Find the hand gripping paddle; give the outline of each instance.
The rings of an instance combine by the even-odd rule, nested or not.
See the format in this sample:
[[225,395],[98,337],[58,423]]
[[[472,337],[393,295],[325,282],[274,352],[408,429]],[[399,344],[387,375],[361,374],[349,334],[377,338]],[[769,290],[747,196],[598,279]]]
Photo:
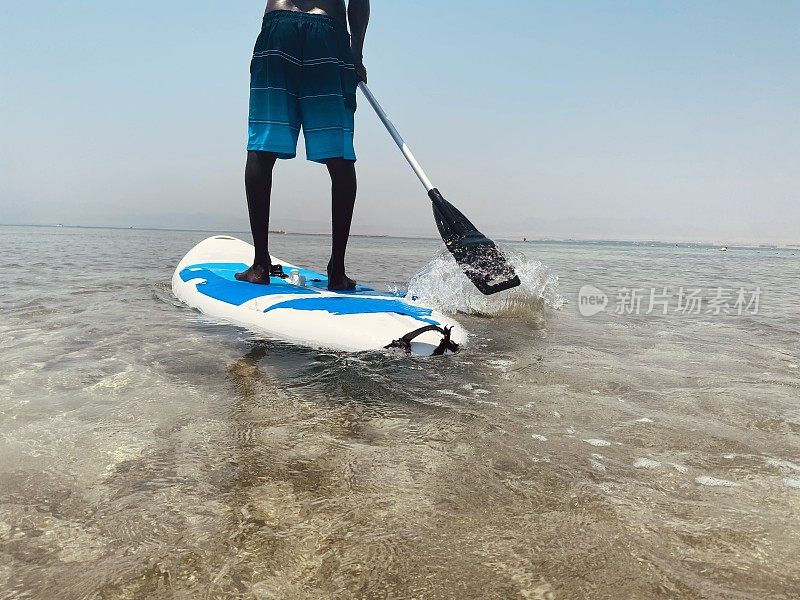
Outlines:
[[443,241],[467,276],[484,295],[490,295],[519,286],[521,283],[513,268],[494,242],[481,233],[458,209],[444,199],[441,193],[433,185],[405,142],[365,83],[360,82],[359,87],[385,126],[424,186],[433,205],[434,216]]

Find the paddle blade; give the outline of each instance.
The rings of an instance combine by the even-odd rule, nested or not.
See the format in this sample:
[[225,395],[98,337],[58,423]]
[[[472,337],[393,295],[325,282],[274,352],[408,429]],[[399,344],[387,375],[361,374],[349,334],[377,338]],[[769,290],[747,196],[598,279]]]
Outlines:
[[457,209],[445,199],[435,187],[428,193],[433,205],[434,216],[441,235],[447,247],[463,270],[479,291],[486,295],[490,295],[519,286],[521,282],[510,263],[494,243],[483,234]]

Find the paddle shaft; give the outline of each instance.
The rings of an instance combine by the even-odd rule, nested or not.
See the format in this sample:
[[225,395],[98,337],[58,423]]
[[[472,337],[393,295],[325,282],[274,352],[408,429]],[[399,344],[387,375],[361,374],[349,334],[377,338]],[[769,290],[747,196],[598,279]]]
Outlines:
[[412,152],[371,91],[364,82],[360,82],[359,87],[385,126],[410,165],[428,193],[435,189],[424,170],[418,162]]

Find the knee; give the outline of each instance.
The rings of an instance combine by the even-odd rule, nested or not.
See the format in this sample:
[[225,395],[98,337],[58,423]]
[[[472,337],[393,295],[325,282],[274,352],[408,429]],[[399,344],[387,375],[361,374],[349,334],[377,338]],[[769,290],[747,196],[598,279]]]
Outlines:
[[268,152],[248,151],[245,173],[246,180],[256,183],[260,180],[271,178],[273,168],[277,159],[276,155]]
[[339,158],[335,158],[326,160],[326,165],[333,180],[355,180],[356,176],[355,165],[355,161]]
[[277,155],[271,152],[255,151],[248,151],[247,156],[247,169],[254,168],[271,171],[274,166],[277,159]]

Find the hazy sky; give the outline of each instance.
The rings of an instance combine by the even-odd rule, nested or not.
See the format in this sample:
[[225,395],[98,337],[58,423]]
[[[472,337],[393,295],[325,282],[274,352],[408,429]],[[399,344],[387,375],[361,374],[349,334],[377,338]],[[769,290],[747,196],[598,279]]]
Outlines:
[[[800,242],[800,2],[785,0],[503,1],[492,11],[486,1],[376,0],[365,53],[371,86],[441,191],[489,234],[503,236]],[[68,224],[226,229],[248,229],[242,179],[246,130],[249,61],[266,0],[141,0],[137,2],[0,0],[0,223]],[[360,192],[354,228],[357,233],[435,233],[427,197],[363,98],[357,118]],[[329,200],[326,170],[301,158],[277,164],[272,227],[315,232],[328,231]]]

